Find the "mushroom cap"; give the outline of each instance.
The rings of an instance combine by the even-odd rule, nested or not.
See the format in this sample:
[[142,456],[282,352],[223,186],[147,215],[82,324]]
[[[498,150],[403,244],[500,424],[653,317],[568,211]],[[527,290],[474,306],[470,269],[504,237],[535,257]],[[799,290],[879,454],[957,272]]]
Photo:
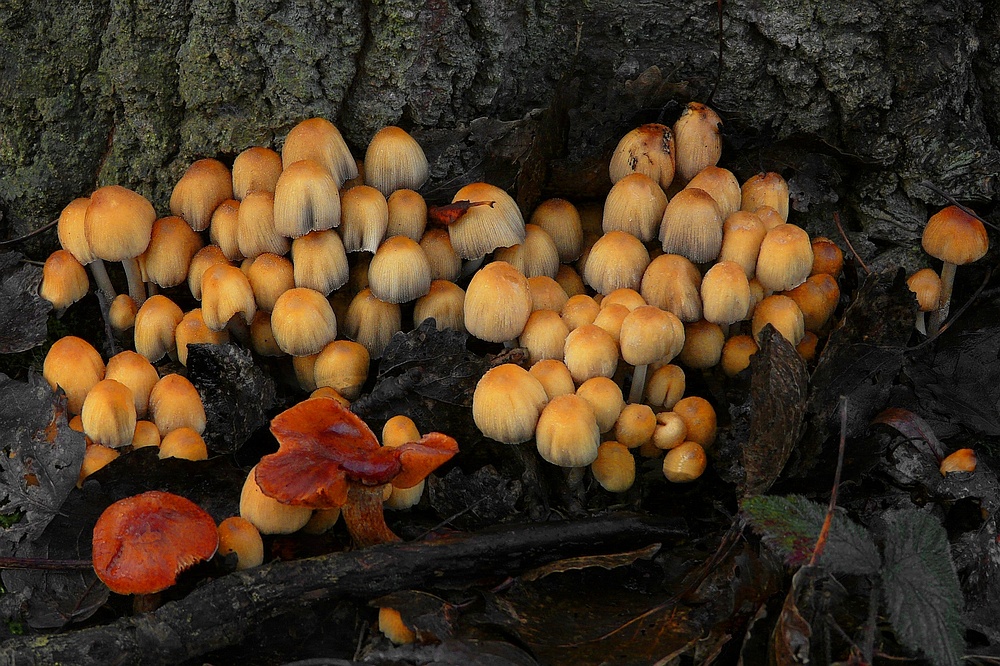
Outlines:
[[721,127],[722,121],[716,112],[706,105],[690,101],[673,127],[676,144],[675,160],[677,176],[683,181],[689,181],[706,167],[717,164],[721,157],[722,149]]
[[571,331],[582,326],[593,323],[600,312],[600,306],[591,296],[584,294],[579,294],[569,297],[561,309],[560,314],[567,326]]
[[218,160],[210,158],[196,160],[187,169],[172,191],[169,204],[172,215],[182,217],[194,231],[202,231],[208,227],[214,210],[224,201],[233,198],[233,179],[228,167]]
[[200,395],[195,387],[187,378],[177,374],[168,374],[158,380],[151,391],[149,399],[149,410],[151,418],[159,430],[161,437],[180,427],[189,427],[199,433],[203,433],[206,426],[206,416]]
[[766,289],[773,291],[784,291],[792,289],[803,283],[811,273],[813,262],[812,244],[806,231],[793,224],[782,224],[769,230],[761,243],[756,268],[756,277]]
[[586,400],[574,394],[569,394],[556,397],[547,404],[539,417],[535,435],[537,449],[542,458],[553,464],[565,467],[582,467],[590,464],[596,459],[600,442],[600,432],[593,409]]
[[242,151],[234,160],[232,170],[233,191],[235,199],[241,200],[248,194],[255,191],[265,191],[274,193],[276,184],[282,170],[281,156],[275,151],[267,147],[254,146]]
[[741,209],[754,213],[763,207],[768,207],[774,210],[780,217],[783,222],[787,222],[789,209],[789,191],[788,184],[780,174],[773,172],[761,172],[751,177],[743,183],[741,190]]
[[721,249],[723,234],[722,228],[724,220],[718,205],[709,193],[697,188],[684,188],[669,201],[665,209],[659,232],[659,237],[664,252],[683,255],[695,263],[702,263],[716,259]]
[[683,420],[686,427],[688,440],[693,441],[707,448],[714,443],[717,430],[717,417],[714,409],[708,401],[698,396],[689,396],[678,401],[673,408],[673,412],[679,415]]
[[702,318],[702,303],[700,293],[702,277],[696,266],[686,257],[676,254],[662,254],[652,260],[644,273],[640,288],[640,293],[647,303],[671,312],[683,322],[695,321]]
[[619,349],[612,336],[605,330],[593,324],[587,324],[571,331],[566,337],[563,359],[577,383],[582,383],[589,379],[597,376],[612,377],[617,369],[619,356]]
[[623,407],[614,426],[614,439],[630,449],[639,447],[652,439],[657,423],[656,416],[649,405],[637,404],[628,404]]
[[637,308],[629,313],[622,322],[619,340],[622,358],[631,365],[646,365],[662,359],[669,360],[668,355],[673,351],[678,351],[684,344],[675,338],[675,329],[671,321],[673,314],[650,305],[646,305]]
[[234,552],[238,559],[236,570],[242,570],[258,566],[263,562],[264,555],[262,538],[257,528],[249,521],[239,516],[233,516],[223,520],[218,526],[219,542],[218,552],[222,557]]
[[147,412],[150,392],[159,379],[158,372],[146,357],[134,351],[125,350],[110,358],[106,367],[105,378],[113,379],[129,388],[132,392],[138,418],[144,418]]
[[584,281],[601,294],[608,294],[620,288],[638,289],[644,273],[650,262],[649,254],[642,242],[634,236],[623,231],[609,231],[594,243],[588,256],[583,272]]
[[290,130],[284,141],[281,152],[282,165],[286,168],[295,162],[306,159],[315,160],[328,170],[340,187],[346,180],[358,177],[358,166],[339,130],[328,120],[319,117],[315,117],[300,122]]
[[274,195],[265,191],[256,191],[248,194],[241,202],[237,212],[237,242],[239,251],[244,257],[252,258],[266,252],[282,255],[288,252],[290,245],[289,239],[277,232],[275,225],[274,208]]
[[95,385],[105,377],[105,364],[100,354],[90,343],[76,336],[66,336],[53,343],[46,355],[43,364],[43,376],[54,391],[58,385],[63,389],[67,397],[68,408],[71,414],[79,414],[87,394]]
[[610,431],[613,427],[625,405],[624,397],[618,384],[608,377],[599,376],[589,379],[581,384],[576,391],[576,395],[586,400],[592,406],[601,434]]
[[442,280],[455,281],[460,277],[462,268],[462,260],[454,250],[447,230],[438,228],[426,229],[419,242],[426,254],[431,267],[431,274],[432,280]]
[[839,303],[841,293],[837,280],[827,273],[818,273],[807,278],[805,282],[784,294],[793,299],[802,311],[805,329],[811,331],[820,331],[833,315]]
[[445,280],[436,279],[431,282],[429,290],[427,294],[417,299],[413,313],[414,327],[419,327],[423,321],[430,318],[434,319],[437,330],[450,329],[465,332],[464,311],[465,291],[455,283]]
[[85,268],[68,250],[55,250],[44,262],[42,282],[39,291],[40,296],[51,303],[54,309],[62,310],[83,298],[89,290],[89,281]]
[[543,276],[528,277],[529,292],[532,298],[532,307],[533,311],[546,309],[560,312],[569,297],[561,285],[553,277]]
[[730,170],[713,165],[709,165],[702,169],[687,183],[686,187],[693,187],[701,189],[709,193],[719,206],[724,220],[740,209],[741,201],[741,187],[735,175]]
[[425,183],[429,175],[429,163],[420,145],[411,135],[401,128],[394,126],[387,126],[379,130],[374,136],[369,144],[364,157],[366,182],[380,191],[387,197],[395,191],[403,188],[415,190]]
[[253,524],[261,534],[290,534],[303,528],[310,520],[314,512],[309,507],[288,505],[264,494],[255,480],[256,466],[250,470],[241,491],[240,502],[240,516]]
[[239,268],[225,263],[210,265],[204,272],[200,283],[202,300],[202,315],[204,323],[212,330],[221,331],[233,316],[240,312],[248,325],[252,321],[257,309],[254,293],[247,277]]
[[391,237],[381,243],[370,263],[368,274],[370,287],[374,296],[385,302],[400,304],[415,300],[429,292],[431,281],[431,267],[425,252],[417,242],[407,236],[400,235]]
[[718,364],[720,360],[725,341],[725,336],[719,324],[703,320],[684,324],[685,335],[683,348],[678,356],[681,363],[692,369],[708,369]]
[[121,261],[138,257],[148,246],[156,213],[151,203],[143,196],[129,189],[116,185],[100,187],[91,196],[85,214],[85,234],[94,256],[109,261]]
[[549,400],[559,395],[575,393],[576,388],[569,370],[561,360],[551,359],[544,359],[534,363],[528,372],[541,383]]
[[475,424],[486,437],[508,444],[517,444],[531,439],[541,410],[548,400],[545,389],[541,383],[527,371],[515,364],[502,364],[487,371],[477,384],[473,397],[472,411]]
[[925,227],[922,238],[922,246],[928,254],[947,263],[962,265],[976,261],[985,255],[989,244],[985,228],[981,221],[956,206],[949,206],[931,216]]
[[388,217],[388,224],[386,232],[386,237],[402,235],[419,242],[426,229],[428,208],[425,200],[420,194],[412,189],[403,188],[395,190],[387,197]]
[[801,310],[793,299],[787,296],[779,294],[775,294],[762,300],[755,308],[752,320],[752,334],[759,344],[760,333],[768,323],[772,324],[778,332],[793,345],[797,345],[805,333],[804,317]]
[[525,238],[521,243],[505,248],[499,248],[494,255],[494,259],[508,262],[526,277],[548,276],[554,279],[560,265],[558,249],[548,232],[537,225],[531,224],[525,224]]
[[286,167],[281,173],[274,190],[274,228],[278,234],[292,238],[298,238],[313,230],[324,230],[339,226],[341,214],[340,198],[337,183],[331,174],[318,163],[312,160],[301,160]]
[[166,288],[177,286],[186,280],[191,259],[204,245],[200,236],[180,216],[168,216],[155,221],[152,228],[150,241],[143,255],[145,273],[149,281]]
[[742,267],[748,280],[754,277],[761,244],[767,232],[763,223],[755,213],[737,210],[726,218],[723,227],[723,239],[718,261],[734,261]]
[[388,204],[384,195],[372,186],[360,185],[341,192],[341,220],[340,233],[347,253],[363,251],[375,253],[386,234],[389,218]]
[[239,248],[239,212],[240,202],[234,199],[223,201],[213,212],[209,227],[209,238],[211,243],[218,246],[229,261],[243,260],[243,256]]
[[131,444],[136,422],[136,409],[131,389],[123,384],[112,379],[102,379],[89,391],[82,407],[81,416],[85,434],[94,442],[113,448],[117,448]]
[[203,247],[192,257],[188,270],[188,286],[193,297],[200,301],[202,297],[202,283],[205,272],[214,265],[230,265],[230,261],[219,246],[210,244]]
[[316,359],[313,370],[316,387],[331,387],[348,400],[355,400],[360,396],[361,390],[368,377],[370,361],[369,353],[362,344],[347,340],[335,340],[328,343],[319,353]]
[[579,212],[573,204],[561,198],[553,198],[542,202],[536,208],[531,217],[530,222],[544,229],[550,236],[557,247],[560,262],[572,262],[579,258],[582,251],[583,235],[581,220]]
[[215,522],[208,513],[186,498],[162,491],[149,491],[114,503],[102,513],[93,530],[93,561],[96,574],[114,592],[120,594],[149,594],[161,591],[173,585],[179,573],[197,562],[210,559],[218,548],[218,534]]
[[319,353],[327,344],[336,338],[337,324],[333,309],[326,297],[312,289],[297,287],[284,292],[276,301],[271,316],[271,326],[275,341],[283,351],[294,356],[306,356]]
[[629,131],[618,143],[609,164],[609,175],[613,183],[617,183],[632,173],[641,173],[658,183],[662,189],[668,188],[675,177],[675,136],[670,127],[656,123],[648,123]]
[[919,311],[926,312],[936,310],[939,303],[942,285],[940,277],[937,272],[929,268],[924,268],[916,272],[907,279],[907,285],[914,294],[918,302]]
[[249,263],[249,267],[244,272],[253,292],[257,309],[272,312],[279,297],[287,291],[296,287],[293,262],[286,257],[266,252],[259,255]]
[[644,401],[657,409],[672,409],[677,402],[682,398],[686,389],[686,379],[683,369],[674,364],[667,364],[656,368],[647,379],[644,395]]
[[177,359],[185,368],[188,355],[188,344],[208,344],[219,345],[227,343],[230,339],[228,330],[224,328],[220,331],[214,331],[205,324],[201,308],[196,308],[185,314],[175,329],[175,338]]
[[811,274],[825,273],[830,275],[836,279],[840,276],[844,264],[843,254],[839,247],[832,241],[825,237],[814,237],[811,242],[814,258],[814,262],[811,270]]
[[645,242],[650,242],[655,238],[667,203],[667,198],[660,186],[645,174],[634,173],[624,177],[613,186],[607,195],[603,212],[602,228],[605,233],[612,231],[621,231],[632,235]]
[[731,324],[747,318],[751,300],[749,282],[741,265],[732,261],[719,261],[708,270],[702,279],[701,292],[704,320],[718,324]]
[[333,230],[312,231],[294,240],[291,247],[294,286],[313,289],[327,296],[347,283],[349,276],[349,264],[343,243],[339,235]]
[[492,201],[494,205],[480,205],[471,207],[454,223],[449,225],[448,229],[453,248],[460,257],[467,259],[476,259],[500,247],[509,247],[523,242],[525,238],[525,223],[520,210],[513,198],[500,188],[486,183],[478,182],[467,185],[459,190],[453,197],[453,203],[462,201],[477,202]]
[[85,214],[90,202],[90,197],[80,197],[67,204],[61,212],[57,224],[57,234],[61,247],[69,252],[83,265],[89,264],[96,258],[86,237],[85,224]]
[[155,363],[176,348],[175,330],[183,318],[184,314],[180,307],[167,297],[161,294],[156,294],[144,301],[137,311],[134,323],[134,342],[136,351],[146,357],[151,363]]
[[351,301],[344,318],[343,327],[345,336],[362,344],[368,351],[371,358],[381,358],[383,352],[393,335],[402,330],[401,307],[397,304],[387,303],[376,298],[370,288],[364,288]]
[[566,336],[570,333],[560,314],[552,310],[537,310],[532,312],[519,336],[519,344],[528,350],[531,363],[535,363],[544,359],[562,360]]
[[279,443],[279,452],[263,457],[256,467],[255,478],[262,491],[282,503],[319,509],[341,506],[347,501],[349,485],[355,483],[371,486],[393,482],[402,488],[412,487],[459,451],[454,439],[440,433],[430,433],[417,442],[408,442],[396,447],[380,447],[374,434],[362,420],[333,400],[325,398],[310,398],[284,411],[272,420],[270,430]]
[[465,325],[470,334],[482,340],[493,342],[504,342],[516,338],[522,331],[532,311],[532,301],[527,279],[508,262],[494,261],[481,268],[472,278],[467,288],[464,306]]
[[616,441],[604,441],[599,447],[597,457],[591,465],[591,470],[595,478],[604,489],[610,492],[621,493],[629,489],[635,481],[636,469],[635,459],[626,446]]
[[695,480],[703,474],[707,466],[707,457],[703,447],[694,441],[687,441],[676,447],[670,449],[664,459],[663,468],[663,473],[668,480],[675,483],[687,483]]

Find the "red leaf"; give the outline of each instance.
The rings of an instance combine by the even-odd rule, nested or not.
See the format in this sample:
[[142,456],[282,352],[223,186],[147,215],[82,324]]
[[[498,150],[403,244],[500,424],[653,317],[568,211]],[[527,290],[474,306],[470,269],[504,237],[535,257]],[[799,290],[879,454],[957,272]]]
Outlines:
[[428,209],[428,216],[431,222],[441,224],[447,226],[456,223],[471,208],[475,206],[485,205],[489,205],[491,208],[495,206],[496,201],[477,201],[462,200],[441,206],[433,206]]
[[931,427],[919,416],[905,409],[897,408],[888,408],[882,412],[874,419],[873,423],[886,425],[895,429],[903,435],[913,441],[923,441],[939,463],[945,456],[944,448],[935,435]]

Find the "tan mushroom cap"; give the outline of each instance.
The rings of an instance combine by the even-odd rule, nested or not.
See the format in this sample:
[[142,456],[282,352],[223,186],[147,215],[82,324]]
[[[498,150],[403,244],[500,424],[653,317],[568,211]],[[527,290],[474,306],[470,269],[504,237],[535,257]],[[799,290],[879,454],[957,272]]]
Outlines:
[[359,173],[358,166],[339,130],[326,119],[315,117],[300,122],[290,130],[284,141],[281,152],[282,163],[285,168],[295,162],[309,158],[319,163],[330,172],[340,187],[349,179],[356,178]]
[[214,210],[224,201],[233,198],[233,185],[232,176],[228,168],[221,161],[211,158],[197,160],[191,164],[174,187],[171,194],[169,206],[172,215],[182,217],[194,231],[202,231],[208,227]]
[[275,341],[283,351],[293,356],[307,356],[319,353],[325,346],[336,338],[337,330],[337,322],[332,306],[323,294],[308,288],[296,287],[285,292],[277,299],[271,314],[271,326]]
[[445,280],[433,280],[427,294],[417,299],[413,311],[414,326],[418,327],[426,319],[434,318],[437,330],[451,329],[462,332],[466,332],[464,320],[464,311],[465,291],[455,283]]
[[46,259],[42,272],[43,276],[39,294],[42,298],[50,302],[55,310],[63,310],[84,297],[89,289],[89,280],[84,266],[67,250],[56,250]]
[[602,487],[609,492],[620,493],[627,491],[634,484],[636,473],[636,466],[635,459],[626,446],[616,441],[605,441],[600,444],[597,457],[591,465],[591,470],[595,478]]
[[265,191],[274,193],[276,184],[282,170],[281,156],[275,151],[267,147],[254,146],[242,151],[234,160],[232,169],[233,191],[235,199],[241,200],[248,194],[255,191]]
[[420,194],[412,189],[403,188],[394,190],[387,198],[388,216],[388,224],[386,232],[386,237],[401,235],[406,236],[417,242],[421,240],[426,228],[428,213],[428,208],[425,200]]
[[157,215],[152,205],[144,196],[118,185],[109,185],[97,189],[91,196],[85,215],[85,233],[93,255],[107,261],[123,261],[137,257],[144,251],[149,243],[152,227]]
[[146,357],[152,364],[176,349],[175,329],[182,319],[184,314],[180,307],[169,298],[161,294],[156,294],[145,301],[138,309],[134,324],[134,341],[136,351]]
[[609,166],[609,174],[612,182],[616,183],[632,173],[641,173],[656,181],[663,190],[669,187],[675,176],[675,133],[670,127],[656,123],[650,123],[631,130],[620,140],[612,156]]
[[727,325],[746,319],[749,311],[751,299],[749,283],[742,266],[732,261],[720,261],[711,267],[702,278],[701,295],[704,319],[710,322]]
[[569,329],[558,312],[551,310],[535,310],[529,317],[519,336],[519,344],[528,350],[530,362],[534,364],[543,359],[550,359],[563,360],[565,341],[569,333]]
[[684,188],[667,203],[659,233],[659,237],[664,252],[683,255],[695,263],[703,263],[716,259],[721,249],[723,234],[722,227],[724,221],[718,205],[709,193],[697,188]]
[[622,231],[610,231],[597,240],[592,247],[583,272],[584,281],[599,293],[608,294],[617,289],[626,288],[635,290],[639,288],[644,273],[650,262],[648,251],[638,238]]
[[376,298],[389,303],[403,303],[415,300],[429,292],[431,281],[431,266],[426,254],[418,243],[409,237],[400,235],[391,237],[382,242],[371,261],[368,272],[369,286]]
[[219,542],[218,554],[224,557],[230,554],[236,554],[237,558],[236,570],[242,570],[255,567],[263,563],[264,554],[263,543],[259,530],[249,521],[239,516],[233,516],[223,520],[218,526]]
[[706,105],[695,102],[690,102],[675,123],[673,127],[676,144],[676,167],[677,177],[684,182],[689,181],[706,167],[717,164],[721,157],[722,149],[721,127],[722,121],[716,112]]
[[370,363],[370,356],[363,345],[349,340],[335,340],[328,343],[320,352],[315,362],[313,369],[316,387],[331,387],[345,398],[352,401],[359,397],[363,386],[367,380]]
[[100,354],[90,343],[76,336],[66,336],[53,343],[46,355],[43,365],[43,376],[53,390],[60,386],[66,394],[70,414],[79,414],[87,394],[99,381],[105,378],[105,364]]
[[554,279],[559,267],[559,253],[557,247],[552,239],[546,231],[537,225],[531,224],[525,224],[525,241],[506,248],[498,248],[494,255],[495,260],[508,262],[512,265],[527,278],[546,276]]
[[534,363],[528,372],[541,383],[549,400],[557,396],[576,392],[576,388],[569,370],[561,360],[551,359],[544,359]]
[[583,233],[580,214],[576,207],[570,202],[560,198],[553,198],[544,201],[537,206],[531,217],[530,222],[544,229],[551,237],[557,248],[560,262],[572,262],[579,258],[582,251]]
[[773,325],[778,332],[793,345],[797,345],[801,340],[805,332],[804,318],[802,312],[794,300],[785,295],[775,294],[764,299],[756,306],[752,320],[752,334],[759,344],[761,331],[769,323]]
[[291,247],[294,286],[312,288],[322,294],[328,295],[346,284],[349,278],[349,264],[343,243],[339,235],[333,229],[311,232],[294,240]]
[[419,241],[427,256],[430,263],[432,280],[442,280],[455,281],[460,277],[462,268],[462,260],[455,251],[451,244],[451,240],[447,231],[443,229],[427,229]]
[[125,447],[131,443],[136,422],[136,410],[131,388],[112,379],[104,379],[97,383],[88,393],[82,407],[81,414],[84,432],[93,442],[113,448]]
[[473,277],[467,288],[464,308],[465,324],[470,334],[482,340],[493,342],[503,342],[512,340],[520,334],[532,311],[532,300],[526,277],[507,262],[494,261],[481,268]]
[[388,203],[384,195],[375,188],[361,184],[341,193],[341,225],[339,231],[347,253],[360,252],[375,252],[386,235],[389,219]]
[[[751,212],[755,212],[764,207],[772,208],[780,217],[783,222],[787,222],[789,209],[789,191],[788,184],[781,175],[774,172],[761,172],[748,179],[742,186],[741,209]],[[765,221],[765,226],[771,227]]]
[[803,283],[811,273],[813,262],[812,244],[807,232],[794,224],[783,224],[769,230],[762,241],[756,267],[756,277],[767,290],[774,291],[786,291],[794,288]]
[[156,383],[150,393],[149,404],[150,419],[155,423],[162,437],[179,427],[189,427],[200,434],[204,432],[207,420],[201,397],[194,385],[185,377],[173,373],[164,376]]
[[597,457],[600,440],[600,433],[594,412],[589,403],[584,399],[574,394],[566,394],[552,399],[545,407],[539,416],[535,436],[537,450],[543,459],[550,463],[564,467],[582,467],[593,463]]
[[105,378],[117,381],[130,389],[133,396],[137,417],[144,418],[148,410],[149,396],[159,377],[156,369],[146,357],[136,352],[125,350],[110,358],[106,367]]
[[667,202],[667,198],[659,184],[643,173],[632,173],[617,181],[607,195],[603,212],[602,228],[605,233],[612,231],[621,231],[632,235],[645,242],[649,242],[656,238]]
[[576,394],[587,401],[593,410],[601,433],[609,432],[613,427],[625,405],[624,396],[618,384],[608,377],[599,376],[589,379],[581,384],[576,390]]
[[635,308],[623,320],[620,332],[621,355],[625,362],[635,366],[646,365],[661,360],[669,361],[683,346],[683,341],[677,339],[675,326],[671,319],[676,317],[669,312],[650,305]]
[[682,369],[674,364],[668,364],[657,367],[647,381],[644,393],[644,401],[656,410],[663,409],[672,409],[677,402],[683,397],[686,390],[686,378]]
[[525,238],[525,224],[521,211],[512,197],[500,188],[486,183],[478,182],[467,185],[459,190],[452,199],[453,203],[463,201],[477,202],[490,201],[493,205],[479,205],[471,207],[453,224],[448,227],[452,246],[460,257],[467,259],[476,259],[500,247],[509,247],[523,242]]
[[687,183],[686,187],[692,187],[704,190],[710,194],[719,206],[723,220],[727,219],[731,215],[740,209],[741,201],[741,187],[735,175],[730,170],[713,165],[709,165],[702,169]]
[[532,438],[541,410],[549,399],[541,383],[526,370],[514,364],[504,364],[488,370],[477,384],[473,397],[473,415],[476,425],[485,436],[504,443],[513,444],[524,442]]
[[341,204],[336,180],[325,168],[315,161],[306,159],[290,164],[282,171],[274,189],[273,202],[274,229],[278,234],[291,238],[298,238],[314,230],[325,230],[339,226],[341,221]]
[[200,236],[180,216],[168,216],[155,221],[152,228],[150,241],[143,255],[145,274],[148,282],[152,282],[161,287],[167,288],[179,285],[187,279],[189,266],[192,258],[204,245]]
[[618,364],[619,349],[612,336],[604,330],[591,323],[572,330],[566,338],[564,349],[564,360],[576,383],[582,383],[595,376],[613,377]]
[[938,308],[941,291],[941,279],[937,272],[929,268],[925,268],[917,271],[907,279],[907,285],[914,294],[918,302],[919,310],[923,312],[929,312]]
[[640,287],[640,293],[647,303],[671,312],[683,322],[689,322],[701,319],[703,309],[700,293],[702,277],[696,266],[688,258],[675,254],[663,254],[653,259],[645,271]]
[[412,136],[400,127],[388,126],[379,130],[370,141],[364,158],[366,182],[380,191],[387,197],[395,191],[401,189],[418,190],[426,181],[429,175],[429,163],[421,146]]
[[376,298],[369,288],[365,288],[355,296],[348,307],[344,320],[344,332],[347,337],[361,344],[368,350],[370,357],[374,359],[381,358],[383,351],[395,333],[402,330],[402,318],[400,305],[391,303],[387,303]]

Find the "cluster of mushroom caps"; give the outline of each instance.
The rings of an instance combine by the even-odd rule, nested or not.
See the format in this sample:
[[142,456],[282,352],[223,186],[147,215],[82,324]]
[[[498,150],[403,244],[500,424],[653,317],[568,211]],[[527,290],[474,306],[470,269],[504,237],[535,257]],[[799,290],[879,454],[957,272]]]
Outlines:
[[492,369],[477,386],[473,409],[477,425],[487,437],[510,444],[534,439],[542,458],[574,471],[569,478],[576,483],[587,464],[603,487],[620,493],[633,483],[635,463],[629,448],[654,456],[666,449],[663,474],[672,481],[691,481],[702,474],[715,433],[715,415],[709,402],[696,396],[684,399],[685,371],[706,371],[718,365],[730,377],[747,368],[761,331],[769,323],[810,361],[840,301],[838,278],[843,265],[843,254],[829,238],[811,238],[803,229],[788,222],[789,186],[778,173],[760,173],[740,184],[733,173],[716,165],[721,155],[720,118],[708,107],[692,102],[674,125],[645,124],[621,138],[608,168],[613,185],[602,207],[576,209],[562,200],[549,200],[537,207],[522,243],[502,250],[468,283],[464,323],[472,335],[494,341],[516,340],[529,351],[531,370],[508,365]]

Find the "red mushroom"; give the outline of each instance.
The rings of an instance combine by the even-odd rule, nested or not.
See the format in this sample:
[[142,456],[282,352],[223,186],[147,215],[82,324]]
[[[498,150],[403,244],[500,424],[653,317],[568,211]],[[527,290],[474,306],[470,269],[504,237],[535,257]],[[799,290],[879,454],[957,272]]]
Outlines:
[[356,544],[361,547],[400,540],[385,524],[382,508],[383,486],[390,482],[401,488],[412,487],[459,451],[455,439],[440,433],[430,433],[417,442],[409,442],[397,447],[380,447],[375,435],[362,420],[335,401],[327,398],[312,398],[298,404],[276,416],[271,423],[271,431],[279,442],[279,452],[264,457],[256,467],[256,482],[265,494],[285,504],[321,509],[341,507],[345,524]]
[[188,499],[163,491],[151,491],[115,502],[102,513],[95,526],[93,536],[93,563],[96,574],[114,593],[147,595],[162,591],[175,583],[178,574],[198,562],[210,559],[218,548],[218,532],[213,518],[205,511]]

